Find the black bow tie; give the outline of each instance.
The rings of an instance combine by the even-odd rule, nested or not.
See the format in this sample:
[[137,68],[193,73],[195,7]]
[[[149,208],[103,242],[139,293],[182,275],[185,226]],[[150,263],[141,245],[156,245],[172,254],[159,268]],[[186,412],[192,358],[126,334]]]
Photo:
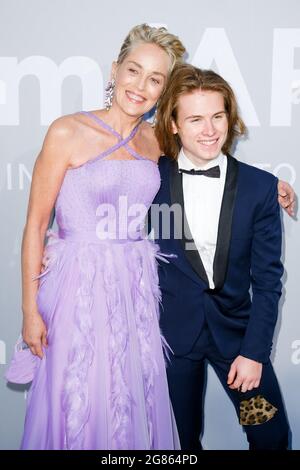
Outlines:
[[220,167],[218,166],[216,166],[206,170],[197,170],[193,169],[189,170],[179,169],[179,172],[191,175],[201,175],[214,178],[220,178]]

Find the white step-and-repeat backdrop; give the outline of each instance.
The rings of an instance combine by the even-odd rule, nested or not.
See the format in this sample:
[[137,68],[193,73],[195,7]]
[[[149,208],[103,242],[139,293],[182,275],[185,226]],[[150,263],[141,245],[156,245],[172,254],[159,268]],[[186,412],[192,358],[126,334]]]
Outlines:
[[[21,326],[20,291],[20,247],[33,165],[40,148],[48,126],[56,117],[83,109],[87,110],[101,107],[112,60],[116,58],[122,41],[131,26],[144,22],[154,25],[166,25],[170,31],[179,35],[188,50],[188,61],[202,68],[213,68],[225,77],[232,85],[238,97],[244,119],[249,128],[249,139],[238,145],[234,156],[245,162],[259,166],[292,183],[299,194],[300,151],[300,0],[185,0],[115,0],[109,2],[94,0],[0,0],[0,193],[1,203],[0,284],[1,288],[0,309],[0,359],[1,369],[0,392],[0,449],[16,449],[19,445],[24,419],[26,392],[22,387],[7,386],[3,376]],[[283,393],[293,435],[293,447],[300,450],[300,327],[299,304],[299,223],[283,213],[284,235],[283,258],[285,264],[284,287],[274,344],[273,361]],[[203,442],[205,449],[247,449],[246,437],[237,422],[233,408],[213,372],[209,367],[205,407],[205,430]]]

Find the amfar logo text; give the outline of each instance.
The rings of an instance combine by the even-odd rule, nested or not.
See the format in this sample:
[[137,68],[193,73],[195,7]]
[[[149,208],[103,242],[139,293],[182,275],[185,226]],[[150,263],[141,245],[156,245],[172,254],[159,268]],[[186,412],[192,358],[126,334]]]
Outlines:
[[[98,64],[91,58],[80,56],[68,57],[59,66],[50,58],[43,56],[30,56],[19,62],[17,57],[0,57],[0,125],[19,126],[19,90],[20,82],[24,77],[33,76],[38,80],[40,92],[40,109],[41,125],[47,126],[61,114],[61,90],[64,79],[73,75],[80,79],[82,90],[82,109],[89,109],[102,106],[103,86],[103,74]],[[294,57],[295,49],[300,47],[300,29],[287,28],[285,29],[274,29],[273,38],[270,121],[270,126],[290,126],[292,118],[292,105],[300,104],[300,70],[294,70]],[[193,64],[202,68],[210,68],[214,62],[218,70],[232,85],[236,93],[242,112],[243,118],[248,126],[260,126],[260,121],[252,101],[229,40],[224,28],[207,28],[204,33],[192,60]]]

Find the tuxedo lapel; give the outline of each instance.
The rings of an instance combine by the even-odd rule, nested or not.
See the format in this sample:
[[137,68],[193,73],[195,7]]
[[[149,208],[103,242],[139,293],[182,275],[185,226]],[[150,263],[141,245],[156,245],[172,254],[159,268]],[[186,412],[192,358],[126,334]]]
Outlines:
[[175,234],[183,234],[179,238],[180,243],[187,259],[193,269],[204,282],[208,285],[208,280],[205,269],[198,251],[196,247],[192,236],[188,224],[184,208],[184,201],[182,181],[182,173],[179,173],[177,160],[171,163],[170,182],[170,189],[171,205],[176,204],[180,205],[181,211],[174,210],[174,214]]
[[238,168],[238,161],[229,155],[227,157],[227,168],[226,177],[222,201],[218,229],[217,243],[213,266],[213,279],[215,287],[214,291],[220,290],[224,284],[227,271],[229,251],[232,227],[232,221],[236,195],[237,190]]

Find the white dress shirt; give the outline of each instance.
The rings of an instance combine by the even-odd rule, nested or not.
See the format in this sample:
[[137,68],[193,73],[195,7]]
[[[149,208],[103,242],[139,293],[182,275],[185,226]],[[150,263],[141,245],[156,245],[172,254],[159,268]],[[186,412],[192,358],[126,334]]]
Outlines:
[[222,153],[213,160],[209,161],[205,166],[197,167],[188,158],[181,149],[178,159],[178,168],[187,170],[196,169],[206,170],[219,164],[220,170],[220,178],[214,178],[201,175],[190,175],[182,173],[184,204],[187,221],[197,249],[199,253],[205,269],[209,282],[209,287],[214,289],[213,274],[213,265],[216,248],[219,220],[221,206],[225,182],[227,166],[227,157]]

